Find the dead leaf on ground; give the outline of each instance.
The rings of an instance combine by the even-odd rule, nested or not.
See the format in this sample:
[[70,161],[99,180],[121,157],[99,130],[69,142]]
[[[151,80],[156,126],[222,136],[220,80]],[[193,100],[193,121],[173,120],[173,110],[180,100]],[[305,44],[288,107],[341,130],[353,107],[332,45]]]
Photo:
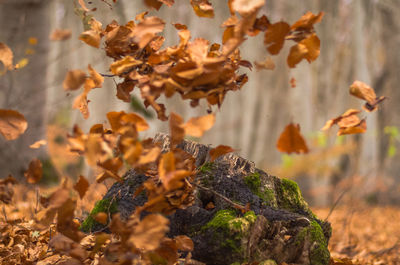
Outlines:
[[285,152],[289,154],[292,153],[306,153],[310,152],[303,137],[300,132],[300,128],[299,124],[295,124],[291,123],[290,124],[286,126],[284,130],[281,134],[277,142],[277,149],[281,152]]
[[25,132],[28,126],[28,124],[25,118],[22,114],[17,111],[4,109],[0,109],[0,132],[4,137],[7,140],[14,140],[18,138],[19,136]]

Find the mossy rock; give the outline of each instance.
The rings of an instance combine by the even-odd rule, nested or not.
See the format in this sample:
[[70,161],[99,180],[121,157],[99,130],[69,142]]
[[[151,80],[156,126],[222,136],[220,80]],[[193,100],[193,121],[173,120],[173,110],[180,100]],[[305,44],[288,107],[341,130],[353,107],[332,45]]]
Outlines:
[[[239,264],[255,262],[262,264],[287,263],[321,265],[328,264],[330,256],[327,246],[331,233],[330,224],[319,219],[314,215],[303,198],[297,184],[293,181],[272,176],[256,168],[253,162],[249,161],[234,154],[225,155],[211,163],[208,153],[210,147],[190,141],[183,141],[178,147],[191,154],[195,158],[198,169],[197,179],[201,185],[215,192],[202,189],[195,189],[195,201],[193,205],[185,209],[180,209],[168,216],[171,222],[169,236],[186,235],[192,238],[194,245],[193,258],[207,264]],[[146,201],[146,195],[140,195],[133,200],[132,196],[137,188],[143,183],[146,178],[132,170],[126,174],[124,183],[114,184],[104,198],[115,198],[116,206],[122,217],[127,218],[132,213],[136,206],[141,205]],[[234,202],[243,205],[250,205],[250,211],[244,214],[232,207],[230,203],[215,194],[216,192]],[[160,134],[155,137],[155,141],[161,142],[164,151],[168,150],[169,144],[169,138],[165,135]],[[205,206],[211,203],[216,207],[212,209]]]

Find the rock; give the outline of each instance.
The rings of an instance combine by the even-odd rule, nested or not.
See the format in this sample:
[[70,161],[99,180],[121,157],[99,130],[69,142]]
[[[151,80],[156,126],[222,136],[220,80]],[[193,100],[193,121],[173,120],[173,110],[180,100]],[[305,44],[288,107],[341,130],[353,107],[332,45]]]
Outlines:
[[[262,264],[279,264],[283,262],[294,264],[304,264],[321,265],[329,263],[330,254],[327,247],[331,232],[330,224],[319,219],[314,215],[303,198],[297,184],[292,180],[276,178],[255,167],[254,163],[234,154],[230,154],[219,157],[215,162],[210,162],[208,151],[211,147],[190,141],[184,141],[177,146],[195,157],[198,168],[197,178],[199,183],[195,191],[195,204],[185,209],[179,209],[169,216],[171,222],[169,236],[186,235],[192,239],[195,247],[192,253],[194,259],[209,264],[238,264],[256,261]],[[81,226],[86,233],[104,229],[104,225],[99,224],[93,219],[94,213],[98,212],[100,207],[110,214],[119,211],[123,218],[128,218],[136,207],[142,205],[146,202],[146,196],[143,192],[133,200],[133,195],[138,187],[148,178],[131,170],[126,173],[123,183],[115,183],[109,190],[102,201],[98,202],[90,215]],[[163,143],[163,151],[169,150],[169,137],[163,134],[158,134],[154,140]],[[243,205],[250,204],[250,211],[243,214],[226,200]]]

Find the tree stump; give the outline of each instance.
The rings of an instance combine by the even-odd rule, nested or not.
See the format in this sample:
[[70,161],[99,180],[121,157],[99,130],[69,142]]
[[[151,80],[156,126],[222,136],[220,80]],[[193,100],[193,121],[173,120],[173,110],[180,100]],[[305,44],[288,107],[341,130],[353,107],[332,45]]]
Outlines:
[[[272,176],[255,167],[254,163],[232,153],[217,158],[214,162],[210,162],[209,151],[211,147],[191,141],[184,140],[178,147],[189,153],[195,158],[198,169],[194,204],[186,209],[179,209],[169,216],[170,224],[169,236],[188,235],[194,242],[193,258],[207,264],[237,264],[266,261],[279,263],[323,265],[329,263],[330,254],[327,247],[331,232],[330,224],[317,218],[312,212],[303,198],[297,184],[293,181]],[[112,214],[119,211],[122,218],[127,219],[137,206],[143,205],[147,201],[146,194],[142,193],[134,198],[135,191],[148,178],[144,175],[130,170],[125,174],[123,183],[115,183],[109,190],[102,200],[98,202],[92,212],[82,225],[82,229],[87,232],[92,232],[104,229],[104,225],[95,222],[93,217],[97,212],[102,211]],[[169,151],[169,137],[164,134],[157,134],[153,141],[162,143],[163,151]],[[243,213],[235,208],[233,204],[244,205],[249,205],[250,211]]]

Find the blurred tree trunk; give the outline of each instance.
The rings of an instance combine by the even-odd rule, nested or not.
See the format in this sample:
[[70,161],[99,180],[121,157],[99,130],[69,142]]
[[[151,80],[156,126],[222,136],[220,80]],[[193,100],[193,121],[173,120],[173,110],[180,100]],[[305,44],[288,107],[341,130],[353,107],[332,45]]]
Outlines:
[[[0,136],[0,177],[5,177],[10,173],[19,178],[23,177],[23,171],[27,168],[30,161],[33,157],[39,157],[45,154],[45,148],[41,148],[36,150],[28,148],[34,142],[45,138],[46,110],[46,76],[48,45],[49,27],[50,23],[49,18],[50,12],[49,5],[50,1],[46,0],[4,0],[0,2],[0,41],[5,43],[11,48],[14,53],[14,63],[23,58],[28,58],[29,62],[25,68],[9,72],[0,77],[0,107],[4,109],[12,109],[17,110],[23,114],[28,122],[28,128],[26,132],[16,140],[12,141],[6,141]],[[37,45],[29,44],[29,38],[37,38]],[[34,50],[34,55],[29,55],[25,54],[28,48]]]

